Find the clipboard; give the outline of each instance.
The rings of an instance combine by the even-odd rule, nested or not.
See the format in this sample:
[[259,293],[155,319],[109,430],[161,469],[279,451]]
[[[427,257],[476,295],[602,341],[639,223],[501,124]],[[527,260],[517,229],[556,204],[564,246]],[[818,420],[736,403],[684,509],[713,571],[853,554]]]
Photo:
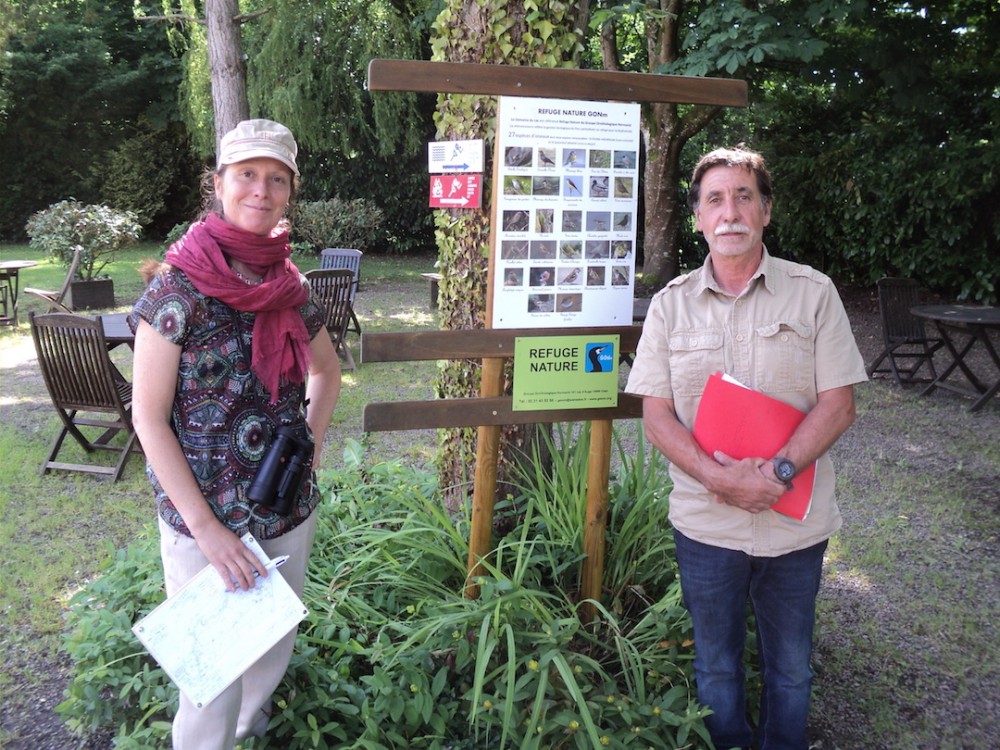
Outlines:
[[267,578],[257,577],[254,589],[228,592],[217,571],[209,564],[175,594],[133,625],[132,632],[182,692],[199,708],[207,705],[307,616],[308,610],[278,571],[278,567],[286,558],[269,559],[253,535],[247,534],[241,539],[258,557],[268,570]]

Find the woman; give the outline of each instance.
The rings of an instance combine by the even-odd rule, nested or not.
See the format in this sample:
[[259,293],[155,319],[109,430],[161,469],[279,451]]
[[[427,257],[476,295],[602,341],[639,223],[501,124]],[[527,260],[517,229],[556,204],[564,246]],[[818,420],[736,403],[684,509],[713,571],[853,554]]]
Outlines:
[[[206,213],[169,251],[129,317],[135,334],[133,415],[157,501],[166,589],[168,597],[208,564],[214,566],[230,591],[254,587],[255,575],[267,576],[266,568],[240,538],[250,531],[269,557],[290,555],[280,572],[300,597],[315,530],[319,495],[312,477],[340,391],[340,365],[324,323],[323,311],[289,257],[288,233],[279,229],[297,187],[296,142],[287,127],[265,119],[241,122],[222,138],[216,171],[209,174]],[[198,709],[182,694],[173,727],[173,748],[231,750],[239,738],[263,735],[269,720],[272,693],[287,669],[296,634],[294,629],[210,705]],[[280,429],[307,453],[302,489],[286,498],[289,507],[275,509],[275,498],[247,492]],[[308,464],[310,442],[316,447]]]

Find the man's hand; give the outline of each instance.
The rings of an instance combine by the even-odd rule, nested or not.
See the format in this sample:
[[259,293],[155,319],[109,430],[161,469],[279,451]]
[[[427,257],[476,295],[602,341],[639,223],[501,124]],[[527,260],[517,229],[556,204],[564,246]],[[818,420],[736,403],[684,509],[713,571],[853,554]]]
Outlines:
[[717,502],[728,504],[751,513],[758,513],[769,509],[788,488],[774,474],[771,462],[762,458],[750,458],[738,460],[720,451],[716,451],[713,457],[725,470],[713,477],[711,490],[714,492]]

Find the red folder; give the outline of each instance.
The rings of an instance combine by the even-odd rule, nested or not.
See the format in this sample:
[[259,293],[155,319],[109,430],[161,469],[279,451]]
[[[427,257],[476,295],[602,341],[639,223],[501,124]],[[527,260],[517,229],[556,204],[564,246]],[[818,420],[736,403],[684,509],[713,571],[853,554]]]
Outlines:
[[[695,419],[693,434],[699,445],[711,456],[717,449],[738,460],[753,457],[774,458],[804,418],[805,413],[792,406],[758,391],[751,389],[717,371],[708,378]],[[815,478],[815,462],[798,473],[793,482],[793,489],[785,492],[773,506],[773,510],[799,520],[804,520],[810,508]]]

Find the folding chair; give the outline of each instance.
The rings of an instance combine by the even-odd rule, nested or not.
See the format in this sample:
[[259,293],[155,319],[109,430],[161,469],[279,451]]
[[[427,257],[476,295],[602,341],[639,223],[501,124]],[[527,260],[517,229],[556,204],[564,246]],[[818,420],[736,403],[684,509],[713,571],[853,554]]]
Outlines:
[[49,306],[48,311],[53,312],[57,311],[68,313],[74,312],[63,302],[74,279],[81,260],[81,252],[78,248],[74,253],[68,271],[61,289],[56,291],[45,290],[27,287],[23,289],[24,293],[39,297],[47,302]]
[[339,248],[327,248],[321,251],[321,269],[336,269],[345,268],[351,270],[353,274],[353,284],[350,297],[351,307],[351,316],[349,328],[360,336],[361,332],[360,323],[353,310],[356,293],[360,285],[360,265],[363,252],[357,249]]
[[[919,304],[917,283],[914,279],[884,277],[877,282],[879,305],[885,348],[866,368],[869,377],[880,373],[891,374],[900,386],[934,381],[937,376],[933,361],[933,354],[945,343],[939,338],[926,336],[923,320],[912,315],[909,308]],[[930,377],[918,377],[917,373],[926,363]]]
[[[133,451],[141,452],[131,419],[132,387],[121,375],[110,359],[100,317],[91,318],[73,314],[55,313],[38,315],[30,313],[29,321],[41,371],[52,402],[58,413],[63,425],[42,467],[42,476],[52,469],[83,472],[111,476],[114,482],[121,478],[126,462]],[[68,434],[88,453],[100,450],[116,451],[119,455],[115,466],[63,462],[56,459]],[[84,435],[80,427],[102,428],[103,433],[93,439]],[[126,435],[124,446],[108,445],[108,441],[120,431]]]
[[313,291],[321,301],[326,311],[326,327],[337,352],[346,361],[348,369],[355,370],[356,366],[352,353],[345,339],[352,318],[351,291],[354,287],[353,273],[348,269],[317,269],[308,271],[305,275]]

